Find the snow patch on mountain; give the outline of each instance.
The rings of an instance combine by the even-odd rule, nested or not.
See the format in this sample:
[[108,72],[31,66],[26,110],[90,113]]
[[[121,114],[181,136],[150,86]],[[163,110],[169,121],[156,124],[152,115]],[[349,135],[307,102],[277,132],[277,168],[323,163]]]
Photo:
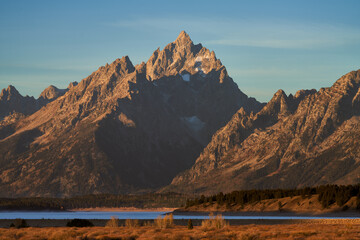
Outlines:
[[184,74],[180,74],[183,80],[187,82],[191,81],[190,80],[190,74],[186,73]]
[[200,120],[197,116],[192,116],[188,117],[183,117],[183,121],[184,119],[186,126],[195,131],[200,131],[205,125],[205,123]]

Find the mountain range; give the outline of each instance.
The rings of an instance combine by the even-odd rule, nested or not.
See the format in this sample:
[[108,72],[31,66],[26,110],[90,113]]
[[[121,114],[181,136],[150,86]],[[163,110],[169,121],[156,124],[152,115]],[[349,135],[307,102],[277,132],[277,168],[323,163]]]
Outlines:
[[[228,75],[226,69],[215,55],[200,44],[195,45],[186,33],[182,32],[175,41],[167,45],[163,50],[157,49],[147,62],[134,66],[127,56],[101,67],[77,84],[73,84],[66,90],[58,90],[50,86],[37,100],[16,94],[8,95],[0,103],[6,105],[3,115],[14,113],[4,117],[0,125],[0,196],[67,196],[97,193],[132,193],[153,190],[169,184],[175,175],[191,167],[199,154],[211,139],[212,135],[229,121],[234,113],[241,107],[249,111],[257,112],[264,106],[253,98],[249,98],[242,92]],[[27,111],[10,102],[20,103],[25,102],[32,107]]]
[[2,120],[6,117],[10,116],[14,114],[17,115],[21,114],[25,115],[29,115],[35,112],[48,103],[63,95],[72,87],[77,85],[77,81],[72,83],[70,83],[67,89],[59,89],[52,85],[45,89],[40,95],[38,99],[36,99],[33,97],[25,96],[25,97],[20,94],[14,86],[10,85],[5,89],[2,90],[0,94],[0,120]]
[[343,75],[332,87],[315,90],[300,90],[294,95],[287,95],[280,89],[269,102],[264,104],[244,94],[228,74],[226,69],[216,55],[200,44],[194,44],[186,32],[181,32],[177,39],[162,49],[157,49],[147,61],[134,66],[127,55],[101,67],[79,83],[71,83],[67,89],[59,89],[53,86],[45,89],[38,99],[22,96],[12,85],[2,91],[0,97],[0,197],[37,196],[54,196],[58,197],[102,193],[138,193],[146,191],[169,191],[189,193],[212,193],[255,188],[285,188],[317,185],[330,183],[347,184],[359,182],[360,159],[358,139],[360,118],[360,70]]
[[291,188],[329,184],[356,184],[360,182],[360,144],[358,140],[360,136],[360,70],[348,73],[335,82],[332,87],[315,90],[300,90],[294,95],[287,96],[284,91],[280,90],[274,94],[273,98],[257,114],[249,113],[242,108],[232,117],[228,124],[215,133],[211,141],[197,159],[192,168],[178,175],[164,191],[172,190],[197,193],[213,193],[222,191],[226,192],[241,189]]

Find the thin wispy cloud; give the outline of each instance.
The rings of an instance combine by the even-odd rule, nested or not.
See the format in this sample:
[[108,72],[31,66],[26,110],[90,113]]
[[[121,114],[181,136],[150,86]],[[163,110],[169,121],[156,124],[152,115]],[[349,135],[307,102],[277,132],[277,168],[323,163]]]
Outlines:
[[[159,31],[166,30],[173,30],[181,26],[185,31],[190,29],[198,31],[202,33],[214,33],[214,30],[221,26],[221,23],[212,19],[198,18],[181,18],[133,18],[125,20],[120,20],[109,23],[105,23],[105,25],[116,27],[137,29],[138,30],[148,30],[152,31],[161,30]],[[209,28],[209,25],[214,26],[211,28]]]
[[43,64],[33,64],[29,63],[31,64],[0,64],[0,75],[2,75],[6,73],[6,72],[17,71],[17,72],[28,71],[30,70],[34,72],[38,71],[49,72],[57,72],[55,71],[64,72],[75,72],[92,71],[100,66],[92,65],[65,65]]
[[360,33],[359,29],[352,29],[339,26],[320,25],[309,26],[298,24],[265,23],[251,24],[247,25],[243,23],[238,25],[237,30],[230,35],[228,34],[215,40],[209,41],[208,44],[215,44],[235,46],[265,47],[272,48],[309,48],[307,49],[339,46],[350,44],[354,44],[360,41]]
[[280,76],[297,75],[302,73],[305,71],[298,69],[292,69],[272,68],[267,68],[264,67],[260,68],[248,68],[244,69],[234,68],[229,68],[228,70],[231,74],[233,76],[255,76],[253,75],[262,76],[267,76],[265,77],[271,76],[275,76],[279,77]]
[[340,25],[317,24],[313,24],[290,22],[282,22],[278,20],[271,21],[267,20],[250,21],[246,19],[214,19],[196,18],[138,18],[110,23],[108,25],[116,27],[136,29],[146,31],[170,31],[180,27],[185,30],[209,35],[210,37],[201,41],[207,44],[219,45],[253,47],[276,48],[310,49],[317,48],[331,47],[351,44],[355,44],[360,41],[360,29],[351,28]]

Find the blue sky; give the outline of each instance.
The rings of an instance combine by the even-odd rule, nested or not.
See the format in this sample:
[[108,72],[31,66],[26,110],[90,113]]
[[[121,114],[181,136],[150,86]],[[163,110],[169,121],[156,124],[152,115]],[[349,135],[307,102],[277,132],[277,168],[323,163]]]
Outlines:
[[295,1],[159,1],[8,1],[0,0],[0,89],[12,84],[24,95],[38,96],[42,90],[51,84],[64,89],[71,81],[79,81],[101,66],[127,54],[135,65],[147,60],[155,49],[175,40],[181,30],[185,30],[196,44],[200,42],[206,47],[215,51],[216,55],[228,69],[229,74],[243,92],[262,101],[268,101],[277,90],[281,88],[288,94],[299,90],[331,86],[343,74],[360,68],[360,1],[305,0]]

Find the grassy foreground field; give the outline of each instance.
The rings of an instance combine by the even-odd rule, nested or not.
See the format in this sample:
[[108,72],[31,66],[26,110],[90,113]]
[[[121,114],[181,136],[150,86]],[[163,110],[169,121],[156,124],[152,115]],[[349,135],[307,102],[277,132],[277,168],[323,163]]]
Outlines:
[[324,222],[312,222],[299,224],[269,225],[253,225],[227,226],[221,229],[207,228],[200,226],[195,226],[191,230],[184,226],[175,226],[163,229],[152,226],[130,227],[98,227],[80,228],[58,227],[36,228],[10,229],[0,228],[0,239],[95,239],[175,239],[179,240],[184,239],[240,239],[298,239],[360,239],[360,223],[357,221],[340,221],[339,223],[327,220]]

